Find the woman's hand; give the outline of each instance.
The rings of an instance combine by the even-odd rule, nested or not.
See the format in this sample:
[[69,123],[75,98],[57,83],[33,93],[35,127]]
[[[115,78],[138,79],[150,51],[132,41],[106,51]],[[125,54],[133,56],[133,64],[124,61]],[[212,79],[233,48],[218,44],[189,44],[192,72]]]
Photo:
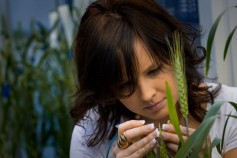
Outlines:
[[122,134],[124,134],[127,140],[130,144],[126,149],[122,149],[117,146],[113,149],[113,151],[116,156],[116,158],[120,158],[124,157],[129,158],[135,158],[133,157],[141,158],[145,156],[150,151],[155,147],[156,142],[155,138],[159,137],[158,136],[158,129],[155,129],[155,128],[154,124],[152,124],[144,125],[145,121],[134,120],[130,120],[119,125],[118,131],[119,139]]
[[[176,133],[174,126],[171,124],[163,124],[162,127],[162,137],[164,141],[165,141],[168,148],[174,152],[176,152],[178,148],[179,143],[180,141],[178,135]],[[182,126],[180,126],[181,133],[183,137],[183,140],[186,141],[187,139],[187,134],[186,127]],[[194,134],[195,129],[191,128],[188,128],[188,134],[191,135],[192,135],[193,132]]]
[[[172,151],[176,153],[178,149],[179,139],[178,135],[177,135],[175,130],[172,124],[163,124],[162,127],[162,136],[161,136],[166,143],[167,148]],[[186,129],[187,130],[185,126],[180,126],[180,128],[182,135],[184,141],[186,141],[188,137]],[[203,147],[198,155],[202,157],[204,153],[206,145],[206,142],[204,146],[203,144]],[[194,133],[196,129],[190,128],[188,128],[188,134],[189,136],[193,134]],[[209,136],[208,138],[207,145],[210,145],[211,141]]]

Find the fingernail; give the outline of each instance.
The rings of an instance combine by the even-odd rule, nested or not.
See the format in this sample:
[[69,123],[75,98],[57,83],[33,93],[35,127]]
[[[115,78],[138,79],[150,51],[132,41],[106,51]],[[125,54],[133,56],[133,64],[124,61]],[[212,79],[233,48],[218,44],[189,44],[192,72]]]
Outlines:
[[154,132],[155,137],[159,137],[159,132],[157,128],[156,129]]
[[154,123],[149,124],[147,125],[147,129],[150,129],[148,130],[153,129],[154,129]]
[[162,126],[162,130],[169,130],[169,125],[167,124],[163,124]]
[[137,120],[142,124],[146,123],[145,122],[145,120]]
[[162,132],[163,133],[158,132],[157,137],[158,138],[164,138],[164,133]]
[[151,142],[151,144],[150,144],[152,148],[156,145],[156,139],[152,139]]
[[163,138],[164,140],[165,136],[165,133],[163,131],[159,136]]
[[152,148],[156,143],[156,140],[154,139],[152,139],[151,144]]

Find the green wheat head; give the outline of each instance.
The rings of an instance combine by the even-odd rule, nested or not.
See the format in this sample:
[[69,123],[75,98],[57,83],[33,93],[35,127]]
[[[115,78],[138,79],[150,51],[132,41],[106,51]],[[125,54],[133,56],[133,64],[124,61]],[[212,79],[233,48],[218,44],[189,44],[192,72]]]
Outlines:
[[181,107],[181,112],[184,118],[187,118],[188,112],[188,108],[187,89],[185,73],[185,70],[183,54],[183,48],[181,38],[178,32],[175,32],[173,37],[174,43],[172,46],[167,38],[167,41],[172,60],[172,64],[175,69],[175,74],[177,82],[178,91],[180,107]]
[[161,138],[160,141],[160,158],[167,158],[168,157],[167,153],[166,144],[162,138],[162,131],[160,127],[160,124],[159,127],[159,132],[161,137],[159,138]]

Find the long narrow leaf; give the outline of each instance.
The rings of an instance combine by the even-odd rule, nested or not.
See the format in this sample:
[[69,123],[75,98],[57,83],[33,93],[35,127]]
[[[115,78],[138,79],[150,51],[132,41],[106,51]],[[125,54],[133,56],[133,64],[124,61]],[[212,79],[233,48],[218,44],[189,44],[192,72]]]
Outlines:
[[176,110],[176,107],[174,103],[172,93],[169,85],[167,81],[166,82],[166,91],[168,106],[169,116],[170,120],[174,127],[181,142],[182,145],[184,142],[183,138],[181,133],[179,120],[178,117]]
[[220,150],[221,152],[223,149],[223,148],[225,137],[225,133],[227,124],[230,117],[230,114],[229,114],[225,122],[223,131],[222,136],[221,146],[219,147],[221,147]]
[[236,29],[237,29],[237,26],[234,26],[236,27],[232,30],[227,39],[225,46],[223,60],[227,59],[226,58],[227,53],[229,46],[229,45],[234,34]]
[[146,158],[156,158],[156,155],[154,151],[152,149],[146,156]]
[[206,77],[208,74],[209,68],[211,56],[211,52],[214,38],[216,33],[217,28],[221,19],[221,18],[227,10],[227,9],[223,11],[217,18],[211,28],[208,36],[207,43],[206,59]]
[[[211,158],[211,156],[212,148],[209,148],[206,144],[204,153],[203,158]],[[206,139],[206,143],[209,143],[207,141]]]
[[235,8],[237,7],[237,6],[236,6],[232,7],[231,7],[223,11],[217,18],[211,28],[208,36],[207,43],[206,61],[206,77],[208,74],[210,63],[211,53],[213,42],[216,32],[218,26],[222,16],[224,15],[224,13],[232,8],[236,7]]
[[235,115],[226,115],[231,117],[237,119],[237,116]]
[[218,101],[214,103],[208,111],[206,115],[205,116],[203,121],[205,121],[205,119],[209,119],[208,118],[213,116],[217,114],[222,104],[226,102],[227,101]]
[[[220,138],[215,137],[210,146],[211,147],[206,146],[205,153],[203,158],[211,158],[212,149],[218,145],[220,144],[221,140]],[[219,150],[218,152],[220,153]]]
[[[220,144],[221,140],[222,139],[215,137],[210,146],[210,147],[212,150],[215,146],[217,149],[217,150],[221,156]],[[219,145],[219,150],[218,148]]]
[[[180,149],[177,153],[175,157],[176,158],[182,158],[188,156],[191,150],[192,150],[191,158],[196,157],[197,157],[205,141],[214,122],[218,112],[221,106],[225,101],[219,101],[214,103],[207,113],[203,121],[199,127],[196,130],[189,138]],[[201,138],[203,139],[200,139]],[[196,143],[193,143],[194,142]]]
[[[201,125],[206,122],[204,121],[210,118],[216,117],[219,115],[217,115],[219,111],[219,110],[221,107],[226,101],[217,101],[219,102],[215,102],[209,110],[205,117],[204,118],[204,119]],[[215,120],[212,120],[212,121],[210,125],[207,129],[205,129],[206,131],[203,136],[204,137],[198,137],[201,138],[205,138],[201,140],[200,143],[195,144],[193,152],[193,155],[198,155],[202,147],[205,140],[206,139],[207,139],[209,132]]]
[[[190,153],[191,152],[190,158],[195,158],[197,157],[200,150],[200,149],[205,141],[205,138],[207,138],[209,131],[214,121],[217,116],[212,116],[205,120],[199,127],[189,138],[179,150],[176,155],[175,158],[182,158],[187,157]],[[201,138],[203,139],[200,139]]]
[[235,109],[237,112],[237,103],[231,102],[229,102]]

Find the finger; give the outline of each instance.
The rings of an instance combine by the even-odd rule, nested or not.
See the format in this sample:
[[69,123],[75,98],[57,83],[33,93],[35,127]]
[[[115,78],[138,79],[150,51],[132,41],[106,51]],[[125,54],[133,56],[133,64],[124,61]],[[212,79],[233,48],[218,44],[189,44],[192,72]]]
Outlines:
[[155,127],[153,123],[152,124],[148,124],[143,126],[130,129],[129,129],[123,133],[125,134],[128,141],[130,142],[134,142],[141,139],[142,138],[150,133],[154,131],[156,134],[153,136],[157,136],[153,138],[159,137],[158,136],[158,129],[155,130]]
[[146,155],[149,151],[155,147],[155,143],[156,143],[155,137],[157,137],[158,133],[158,129],[156,129],[156,130],[145,137],[139,140],[131,145],[126,149],[124,149],[122,150],[117,147],[113,150],[117,157],[125,157],[129,156],[134,157],[142,157]]
[[[162,135],[158,135],[162,137],[164,141],[176,144],[179,144],[180,140],[177,134],[167,132],[163,131],[162,130]],[[187,139],[187,136],[182,136],[184,141],[188,140]]]
[[120,150],[117,145],[112,149],[114,150],[112,150],[114,155],[118,155],[117,154]]
[[143,120],[129,120],[131,121],[127,121],[121,124],[119,124],[118,133],[120,135],[125,131],[127,131],[129,129],[139,127],[144,125],[145,121]]
[[178,149],[178,145],[176,144],[170,143],[168,143],[166,144],[167,148],[176,153]]
[[[162,130],[168,132],[172,133],[176,133],[176,131],[173,125],[171,124],[163,124],[162,126]],[[180,128],[182,135],[187,135],[187,128],[185,126],[181,126],[180,124]],[[191,135],[194,133],[195,129],[191,128],[188,128],[188,134]]]
[[152,139],[149,143],[142,148],[138,150],[130,156],[132,157],[130,158],[141,157],[145,157],[148,153],[150,151],[154,149],[152,148],[154,148],[156,144],[156,140],[154,139]]

